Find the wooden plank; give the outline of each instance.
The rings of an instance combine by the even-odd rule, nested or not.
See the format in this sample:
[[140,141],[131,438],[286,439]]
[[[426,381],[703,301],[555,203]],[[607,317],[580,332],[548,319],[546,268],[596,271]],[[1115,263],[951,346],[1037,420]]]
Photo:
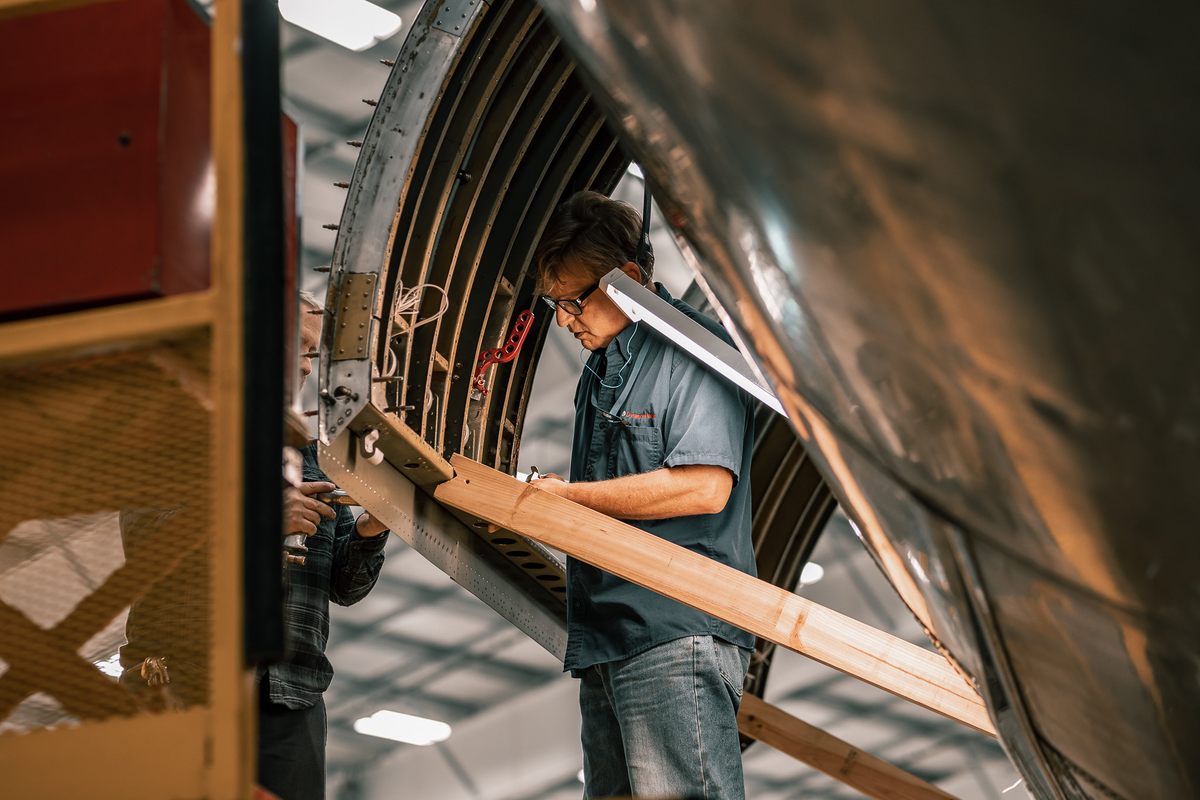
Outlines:
[[912,774],[853,746],[748,693],[743,697],[738,717],[738,726],[742,734],[772,747],[877,800],[954,800],[952,796]]
[[101,350],[149,340],[158,340],[210,324],[214,313],[213,295],[211,290],[162,298],[126,303],[111,307],[54,315],[0,325],[0,362],[13,363],[32,358],[43,359],[49,357]]
[[435,499],[506,529],[523,534],[620,577],[663,594],[931,710],[989,734],[995,735],[985,707],[977,693],[941,655],[917,646],[600,513],[555,496],[457,454],[450,460],[456,477],[434,489]]

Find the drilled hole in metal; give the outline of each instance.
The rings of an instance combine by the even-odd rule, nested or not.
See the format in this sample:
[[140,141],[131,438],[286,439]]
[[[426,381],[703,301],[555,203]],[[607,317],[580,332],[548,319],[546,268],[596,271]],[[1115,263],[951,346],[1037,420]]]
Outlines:
[[402,465],[408,469],[413,469],[417,468],[421,466],[419,462],[409,462]]
[[545,574],[536,576],[537,580],[548,582],[558,580],[558,576],[551,574]]
[[505,537],[500,537],[492,540],[494,544],[499,545],[511,545],[516,543],[516,540],[511,538]]
[[537,570],[544,569],[545,565],[539,562],[527,562],[521,565],[524,568],[530,570]]
[[481,520],[473,523],[473,527],[480,529],[485,529],[489,524],[485,521]]
[[566,593],[566,586],[555,586],[550,588],[550,590],[557,593]]
[[512,550],[507,553],[508,556],[512,558],[518,558],[527,557],[531,555],[528,551],[520,550]]

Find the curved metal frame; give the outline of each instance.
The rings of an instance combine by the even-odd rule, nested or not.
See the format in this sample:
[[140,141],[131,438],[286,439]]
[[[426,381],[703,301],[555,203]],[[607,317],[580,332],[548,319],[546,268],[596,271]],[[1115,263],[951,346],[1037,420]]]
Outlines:
[[[534,306],[530,256],[552,211],[568,195],[585,187],[609,194],[630,162],[541,12],[530,2],[427,4],[415,22],[382,93],[360,151],[335,244],[320,369],[320,437],[328,445],[348,430],[360,436],[370,429],[383,430],[382,450],[415,478],[439,458],[458,452],[510,473],[515,467],[527,400],[550,318],[538,314],[519,358],[489,370],[490,393],[472,393],[471,378],[479,352],[502,344],[515,313]],[[830,493],[793,433],[766,414],[755,453],[756,495],[755,545],[760,573],[791,589],[834,505]],[[565,591],[562,564],[537,543],[498,538],[481,529],[477,535],[526,572],[526,590],[537,604],[547,590],[560,603]],[[446,288],[448,308],[435,319],[442,296],[429,290],[421,297],[416,326],[393,313],[405,292],[428,282]],[[753,661],[747,684],[762,692],[774,649],[763,645]],[[419,441],[399,457],[392,448],[405,428]],[[557,653],[557,636],[541,643]]]

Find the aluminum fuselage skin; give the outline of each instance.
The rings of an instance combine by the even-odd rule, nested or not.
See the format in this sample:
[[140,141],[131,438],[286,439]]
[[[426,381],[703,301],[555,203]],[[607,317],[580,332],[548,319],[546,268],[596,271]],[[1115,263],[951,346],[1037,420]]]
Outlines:
[[1196,311],[1200,295],[1200,213],[1194,189],[1200,179],[1200,64],[1195,43],[1197,8],[1176,3],[1154,14],[1118,4],[1092,4],[1083,15],[1053,4],[867,3],[663,3],[546,1],[544,7],[657,191],[664,213],[701,254],[707,282],[753,344],[806,444],[906,602],[984,691],[1008,750],[1039,797],[1182,798],[1200,793],[1198,654],[1200,405]]

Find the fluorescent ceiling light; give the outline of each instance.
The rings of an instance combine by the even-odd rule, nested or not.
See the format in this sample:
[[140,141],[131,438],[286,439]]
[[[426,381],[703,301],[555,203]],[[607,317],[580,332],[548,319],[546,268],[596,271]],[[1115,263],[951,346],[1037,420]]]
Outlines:
[[402,26],[401,17],[366,0],[279,0],[278,5],[282,17],[289,22],[351,50],[362,51],[396,34]]
[[736,349],[660,297],[657,293],[624,274],[620,268],[615,268],[601,279],[600,285],[617,306],[633,322],[643,322],[660,335],[668,339],[693,358],[755,397],[777,413],[786,417],[786,413],[772,390],[761,384],[745,357]]
[[443,722],[387,710],[380,710],[370,716],[356,720],[353,727],[358,733],[420,746],[426,746],[447,740],[451,733],[451,727]]
[[577,778],[578,782],[582,784],[585,783],[585,774],[583,769],[580,769],[577,774]]
[[630,162],[627,171],[629,174],[639,179],[644,179],[644,174],[642,169],[637,162]]
[[818,564],[814,562],[808,562],[803,566],[800,578],[801,587],[814,584],[822,579],[824,574],[824,569]]

